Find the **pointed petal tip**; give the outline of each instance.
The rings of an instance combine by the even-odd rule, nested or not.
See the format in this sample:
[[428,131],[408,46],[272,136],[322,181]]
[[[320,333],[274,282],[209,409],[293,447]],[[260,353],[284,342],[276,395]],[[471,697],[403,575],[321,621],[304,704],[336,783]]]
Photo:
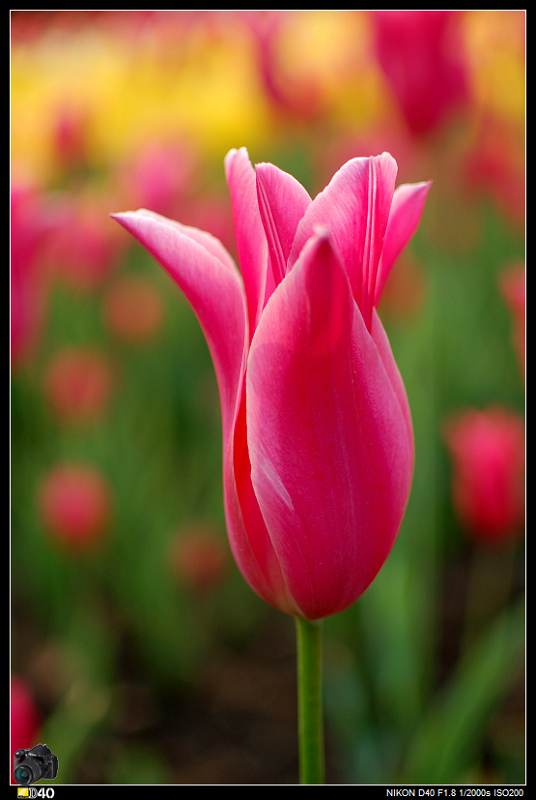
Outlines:
[[151,217],[155,213],[143,208],[135,210],[132,210],[110,213],[110,217],[120,224],[124,228],[129,232],[133,232],[132,229],[136,222],[140,217]]
[[396,189],[402,189],[408,192],[410,192],[415,196],[421,196],[425,199],[434,181],[430,179],[426,181],[411,183],[400,184]]
[[134,216],[151,215],[155,213],[147,209],[143,208],[140,208],[135,210],[129,210],[117,212],[112,212],[108,215],[119,222]]
[[128,229],[128,221],[138,212],[132,211],[124,211],[120,212],[114,212],[109,214],[110,217],[117,222],[124,228]]
[[238,151],[236,148],[231,148],[226,154],[224,158],[224,164],[226,164],[228,160],[232,159],[234,156]]
[[415,184],[415,186],[420,188],[423,192],[427,193],[431,187],[433,183],[432,179],[431,178],[430,180],[419,182]]
[[227,169],[235,158],[240,155],[244,156],[248,161],[250,160],[247,148],[244,146],[237,148],[231,148],[227,153],[224,158],[224,168]]

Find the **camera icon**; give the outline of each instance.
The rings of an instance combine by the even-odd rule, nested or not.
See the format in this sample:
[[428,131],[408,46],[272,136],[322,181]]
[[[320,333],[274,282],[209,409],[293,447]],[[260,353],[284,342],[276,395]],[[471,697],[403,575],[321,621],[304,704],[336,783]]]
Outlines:
[[19,749],[14,754],[14,777],[16,782],[22,786],[29,786],[42,779],[53,779],[57,777],[58,763],[58,759],[45,744],[39,744],[29,749]]

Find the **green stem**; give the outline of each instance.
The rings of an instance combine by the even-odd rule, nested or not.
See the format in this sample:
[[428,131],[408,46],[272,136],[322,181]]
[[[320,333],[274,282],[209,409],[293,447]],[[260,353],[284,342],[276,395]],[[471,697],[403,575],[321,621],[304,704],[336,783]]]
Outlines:
[[312,621],[296,617],[297,643],[298,711],[299,752],[300,760],[300,784],[324,784],[324,748],[322,692],[322,620]]

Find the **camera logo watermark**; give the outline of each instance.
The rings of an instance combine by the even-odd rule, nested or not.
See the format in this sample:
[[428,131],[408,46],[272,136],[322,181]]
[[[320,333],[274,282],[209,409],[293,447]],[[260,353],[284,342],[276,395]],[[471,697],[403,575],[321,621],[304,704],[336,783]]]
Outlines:
[[13,760],[13,774],[16,782],[21,787],[29,790],[28,794],[18,794],[18,797],[36,798],[41,797],[50,797],[55,794],[52,789],[52,795],[41,793],[46,790],[35,790],[37,794],[32,793],[31,785],[42,779],[50,780],[56,778],[58,769],[58,759],[45,744],[39,744],[31,748],[21,748],[14,753]]
[[49,786],[47,787],[36,787],[33,786],[29,787],[18,787],[17,792],[17,798],[27,798],[31,799],[36,798],[44,798],[47,800],[54,797],[54,788]]

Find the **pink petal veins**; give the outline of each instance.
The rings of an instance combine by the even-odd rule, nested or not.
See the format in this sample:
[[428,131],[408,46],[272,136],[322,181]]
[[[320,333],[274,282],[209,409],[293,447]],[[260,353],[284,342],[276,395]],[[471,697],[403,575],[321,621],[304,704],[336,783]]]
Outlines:
[[287,271],[287,263],[298,224],[304,215],[311,202],[310,196],[300,183],[292,176],[271,164],[262,163],[256,165],[257,192],[259,203],[259,207],[267,239],[275,285],[277,286],[284,277]]
[[396,162],[389,154],[385,153],[380,156],[369,158],[356,158],[346,163],[334,176],[326,188],[312,201],[298,227],[289,260],[289,267],[294,264],[306,242],[313,234],[316,226],[323,225],[330,229],[334,243],[339,252],[349,278],[355,300],[369,328],[371,323],[372,305],[380,257],[392,199],[397,171]]
[[238,258],[244,284],[247,301],[249,326],[249,338],[251,338],[263,308],[267,291],[271,292],[273,288],[273,278],[268,266],[268,248],[258,205],[255,173],[245,148],[229,151],[224,162],[227,181],[230,194]]

